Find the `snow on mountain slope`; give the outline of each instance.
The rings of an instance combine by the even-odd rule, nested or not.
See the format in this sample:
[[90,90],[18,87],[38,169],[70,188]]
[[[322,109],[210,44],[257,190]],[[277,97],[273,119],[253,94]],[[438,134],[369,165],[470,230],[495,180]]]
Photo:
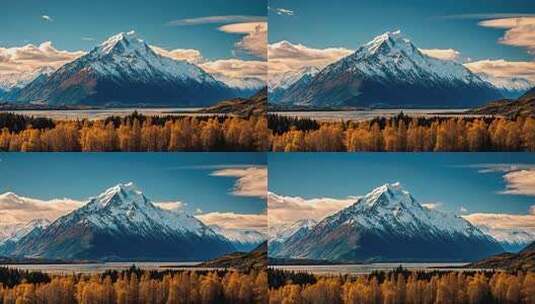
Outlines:
[[384,185],[357,199],[354,204],[324,219],[298,240],[288,239],[276,250],[271,252],[272,256],[280,257],[353,261],[371,260],[388,261],[456,261],[473,260],[503,251],[498,242],[459,216],[425,208],[397,183]]
[[368,43],[359,48],[352,54],[326,67],[305,87],[297,91],[287,92],[281,96],[279,102],[303,105],[374,105],[419,106],[468,106],[480,104],[502,96],[493,85],[485,81],[462,65],[453,61],[436,59],[423,54],[406,38],[397,31],[385,33],[376,37]]
[[42,233],[25,237],[18,241],[9,254],[53,258],[78,259],[101,259],[124,260],[140,259],[189,260],[201,260],[215,257],[235,250],[229,240],[219,235],[194,217],[185,213],[168,211],[155,206],[132,182],[111,187],[99,195],[90,199],[84,206],[58,219],[48,226]]
[[511,252],[518,252],[527,246],[535,241],[535,231],[526,229],[521,229],[501,228],[491,227],[484,225],[476,225],[480,230],[490,235],[496,239],[502,246],[506,251]]
[[87,54],[61,67],[45,81],[36,85],[30,84],[23,89],[17,97],[18,102],[45,101],[51,104],[148,104],[171,105],[208,105],[225,98],[234,97],[236,92],[194,64],[184,61],[180,61],[156,54],[150,47],[133,32],[115,34]]
[[288,88],[305,76],[314,77],[321,70],[318,68],[313,66],[309,66],[297,71],[290,71],[283,73],[279,75],[270,75],[268,82],[268,87],[271,92],[280,89],[284,90]]
[[297,233],[308,231],[312,229],[317,223],[314,219],[303,219],[297,221],[294,223],[285,225],[281,225],[276,227],[270,226],[269,229],[269,237],[270,237],[269,241],[272,242],[276,241],[278,242],[282,242],[288,239]]
[[26,223],[22,224],[4,225],[5,227],[0,228],[0,245],[6,241],[11,241],[15,242],[19,240],[36,228],[39,229],[45,229],[50,223],[50,221],[46,219],[36,219]]
[[234,229],[226,228],[216,225],[210,225],[210,228],[215,232],[223,236],[232,242],[232,243],[237,250],[247,252],[252,250],[259,246],[262,242],[266,241],[267,238],[265,234],[254,230]]
[[0,89],[7,92],[13,89],[17,88],[21,88],[25,86],[41,75],[49,76],[56,70],[51,67],[44,67],[33,71],[18,73],[0,74]]
[[506,98],[516,99],[533,87],[535,87],[535,83],[531,82],[527,79],[519,77],[502,77],[492,76],[488,74],[483,73],[479,73],[480,78],[485,80],[497,87]]

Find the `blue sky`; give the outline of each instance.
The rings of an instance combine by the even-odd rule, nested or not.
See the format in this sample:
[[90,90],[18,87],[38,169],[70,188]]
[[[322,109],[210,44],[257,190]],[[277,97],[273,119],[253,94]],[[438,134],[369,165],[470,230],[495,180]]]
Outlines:
[[[198,48],[207,59],[232,57],[233,46],[242,36],[226,33],[216,30],[221,24],[205,24],[185,26],[169,26],[169,22],[175,20],[213,16],[241,15],[248,16],[266,16],[266,2],[259,0],[203,0],[197,1],[175,0],[158,0],[152,1],[134,0],[96,1],[66,0],[43,1],[39,0],[12,1],[0,11],[0,46],[5,47],[19,46],[30,43],[37,45],[45,41],[52,41],[55,47],[64,50],[88,50],[115,33],[135,30],[141,38],[152,44],[171,49],[180,48]],[[49,15],[49,20],[42,18]]]
[[[527,214],[531,206],[535,204],[535,193],[533,186],[535,171],[530,167],[535,167],[535,155],[516,153],[430,153],[426,154],[412,153],[319,153],[312,154],[280,153],[269,155],[269,190],[279,195],[301,197],[305,199],[322,198],[331,198],[342,199],[352,196],[364,195],[377,186],[387,183],[399,182],[421,203],[439,203],[442,210],[460,213],[492,213]],[[513,184],[520,189],[514,194],[499,194]],[[513,173],[522,168],[529,169],[523,180]],[[509,172],[509,182],[504,178]],[[461,207],[467,210],[461,212]]]
[[[269,30],[269,60],[270,75],[279,75],[311,66],[322,68],[350,54],[356,49],[381,34],[400,30],[402,36],[407,38],[426,55],[444,60],[452,60],[462,64],[472,72],[485,74],[494,82],[499,83],[516,78],[523,78],[535,85],[535,42],[532,35],[535,24],[535,2],[531,0],[415,0],[360,0],[356,1],[336,0],[325,1],[317,0],[271,0],[268,12]],[[285,41],[290,43],[279,43]]]
[[[535,3],[531,0],[472,0],[468,1],[452,0],[437,1],[413,0],[402,1],[392,0],[355,1],[339,0],[322,1],[318,0],[271,0],[270,4],[269,21],[269,43],[285,40],[317,48],[322,48],[336,46],[354,49],[378,35],[387,31],[400,30],[415,43],[416,47],[425,48],[455,49],[474,60],[492,58],[500,58],[508,60],[530,60],[534,57],[520,48],[496,43],[502,35],[505,30],[478,26],[478,21],[495,18],[497,14],[511,14],[516,15],[535,14]],[[275,8],[283,8],[293,11],[293,16],[276,13]],[[485,16],[473,16],[473,14],[484,14]]]
[[265,212],[265,198],[235,195],[234,191],[238,180],[237,176],[213,176],[213,172],[231,168],[244,169],[250,166],[265,167],[266,163],[265,155],[252,153],[88,153],[37,153],[33,154],[6,153],[0,156],[0,194],[9,191],[22,196],[44,200],[68,198],[76,200],[84,200],[100,193],[106,189],[119,183],[134,182],[146,196],[156,202],[170,202],[179,201],[186,204],[186,211],[193,214],[200,208],[204,213],[217,212],[233,212],[239,214],[256,214]]

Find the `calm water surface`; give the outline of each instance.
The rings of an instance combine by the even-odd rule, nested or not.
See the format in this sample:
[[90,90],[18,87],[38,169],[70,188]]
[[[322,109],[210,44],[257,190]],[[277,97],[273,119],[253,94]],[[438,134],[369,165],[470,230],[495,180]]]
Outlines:
[[420,117],[425,117],[436,116],[445,117],[470,116],[475,117],[479,115],[466,115],[461,113],[468,111],[466,109],[372,109],[372,110],[338,111],[316,111],[274,112],[270,112],[270,114],[275,114],[283,116],[291,117],[308,118],[323,121],[338,121],[342,120],[347,121],[361,121],[370,120],[377,117],[390,117],[398,115],[401,112],[409,116]]
[[[284,265],[270,266],[271,268],[298,272],[307,272],[317,274],[369,274],[374,271],[392,271],[401,265],[404,269],[416,271],[457,271],[480,270],[482,269],[475,269],[461,268],[467,265],[467,263],[372,263],[370,264],[355,264],[333,265]],[[461,267],[459,268],[444,268],[442,267]]]
[[28,110],[0,111],[3,112],[7,112],[28,115],[38,117],[44,117],[59,120],[71,120],[82,119],[97,120],[104,119],[110,116],[121,116],[121,117],[129,115],[136,111],[141,114],[148,116],[152,116],[173,115],[177,116],[184,115],[208,115],[206,114],[199,114],[185,113],[199,110],[200,108],[119,108],[113,109],[110,109],[65,110]]
[[0,267],[6,267],[32,271],[40,271],[48,273],[62,274],[79,273],[100,273],[109,270],[117,270],[119,271],[128,269],[133,265],[141,269],[146,270],[212,270],[215,268],[205,268],[193,267],[201,262],[109,262],[107,263],[70,264],[14,264],[4,265],[0,264]]

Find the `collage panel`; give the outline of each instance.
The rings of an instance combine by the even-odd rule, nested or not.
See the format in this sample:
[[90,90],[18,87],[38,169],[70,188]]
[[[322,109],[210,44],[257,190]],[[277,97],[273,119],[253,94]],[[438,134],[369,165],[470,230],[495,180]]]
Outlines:
[[45,151],[108,152],[202,151],[268,151],[270,138],[265,117],[267,98],[266,82],[267,68],[267,1],[229,0],[199,1],[194,3],[186,0],[158,0],[150,2],[122,0],[113,2],[98,0],[92,2],[57,0],[44,3],[38,0],[9,2],[9,8],[0,12],[2,33],[0,43],[0,151],[40,152]]
[[274,1],[269,11],[269,32],[268,123],[273,133],[272,152],[313,152],[394,151],[398,152],[439,151],[535,151],[535,64],[533,55],[534,45],[532,40],[535,6],[531,0],[495,1],[424,1],[420,0],[398,1],[293,0],[289,1]]
[[0,303],[14,303],[23,300],[27,303],[185,303],[264,303],[267,297],[266,253],[267,218],[266,211],[267,177],[266,156],[261,153],[9,153],[1,156],[0,195],[0,281]]
[[533,279],[535,247],[535,215],[533,179],[535,175],[535,155],[525,153],[271,153],[269,157],[268,232],[268,256],[270,271],[270,298],[273,303],[316,303],[314,298],[321,295],[326,303],[530,303],[533,296]]

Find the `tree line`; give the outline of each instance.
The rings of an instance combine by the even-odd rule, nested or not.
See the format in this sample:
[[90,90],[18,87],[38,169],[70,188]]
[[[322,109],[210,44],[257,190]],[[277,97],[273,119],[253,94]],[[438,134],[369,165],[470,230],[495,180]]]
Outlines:
[[383,277],[375,275],[359,276],[317,277],[314,281],[300,284],[290,280],[284,285],[276,288],[269,288],[269,304],[401,304],[405,303],[420,304],[535,304],[535,273],[477,272],[473,273],[455,272],[425,274],[413,272],[409,274],[394,272]]
[[[140,115],[136,113],[126,117],[110,117],[104,120],[50,121],[46,124],[40,123],[38,127],[34,127],[35,120],[22,115],[9,114],[3,113],[0,117],[0,126],[6,122],[0,132],[0,151],[22,151],[26,152],[55,151],[111,152],[116,151],[257,151],[267,151],[271,145],[271,132],[267,127],[267,119],[262,116],[253,116],[249,118],[227,117],[178,117],[174,116],[160,117],[152,117]],[[20,128],[21,124],[26,124],[24,128]]]
[[535,151],[535,117],[518,117],[514,119],[509,119],[497,117],[487,117],[477,118],[471,117],[441,118],[411,117],[401,114],[390,118],[378,118],[370,121],[354,122],[314,122],[309,119],[274,117],[269,118],[269,125],[277,125],[272,141],[272,151],[284,152],[311,151],[309,152],[366,151],[412,152],[427,151],[443,151],[447,152],[460,151]]
[[22,281],[13,286],[0,283],[0,304],[71,304],[75,303],[86,304],[208,304],[220,304],[235,303],[239,304],[260,303],[268,303],[268,286],[267,275],[266,271],[251,272],[247,274],[233,271],[204,271],[196,272],[190,271],[168,272],[142,271],[138,269],[133,271],[115,272],[87,275],[52,275],[40,282]]

